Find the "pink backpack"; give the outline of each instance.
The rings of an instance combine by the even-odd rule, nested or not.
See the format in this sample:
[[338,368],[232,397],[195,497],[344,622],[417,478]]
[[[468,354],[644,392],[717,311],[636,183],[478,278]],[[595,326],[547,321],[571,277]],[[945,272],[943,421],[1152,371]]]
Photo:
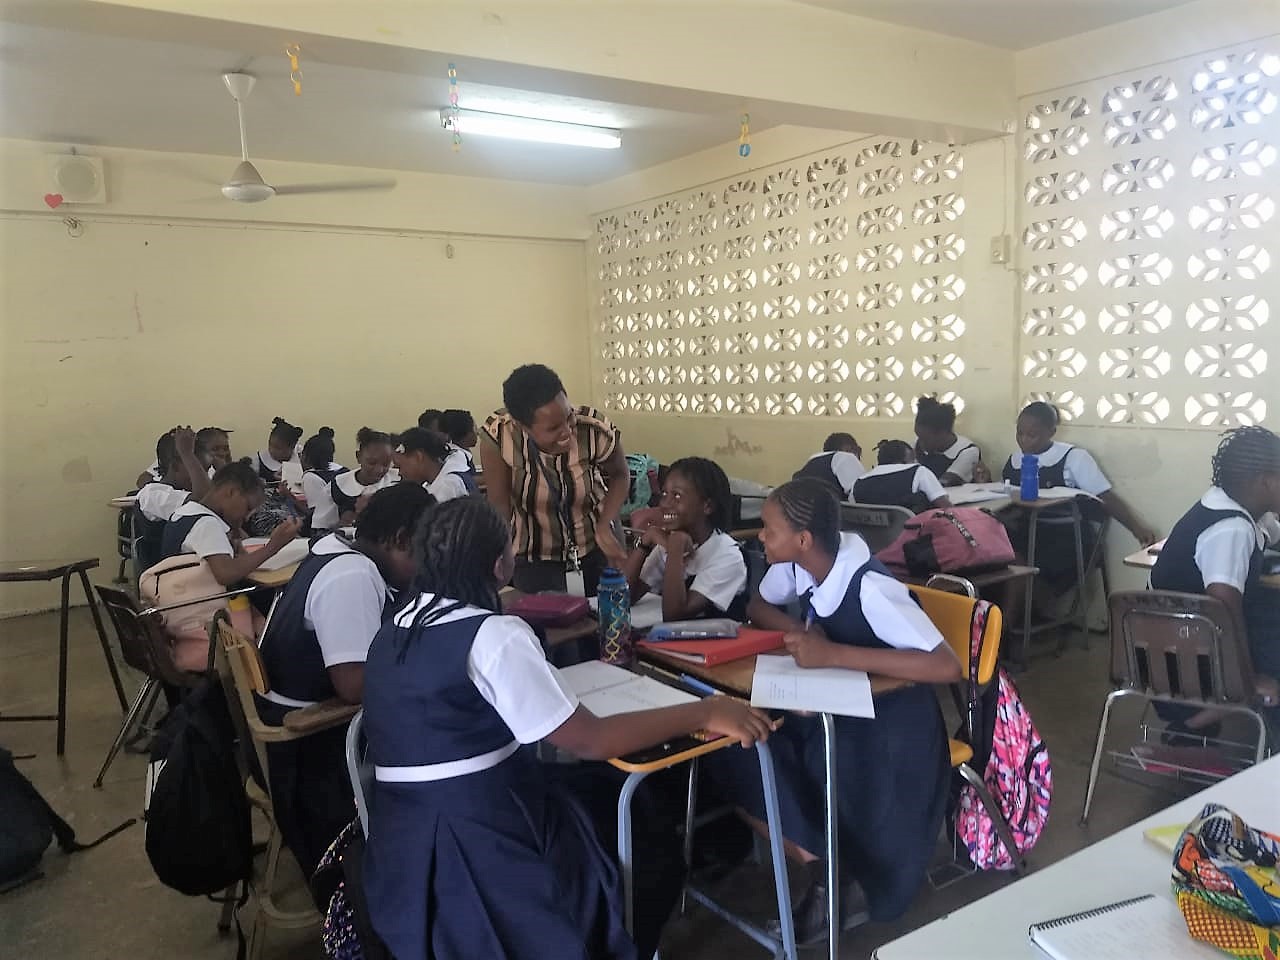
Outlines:
[[921,577],[936,573],[960,573],[1008,566],[1016,557],[1005,526],[992,515],[977,508],[949,507],[925,511],[906,523],[903,533],[890,545],[879,552],[877,558],[896,573]]
[[[997,681],[980,698],[977,694],[978,651],[989,605],[981,601],[975,609],[972,628],[968,714],[976,758],[981,757],[981,745],[990,744],[982,780],[1007,822],[1019,855],[1031,849],[1040,837],[1049,816],[1052,792],[1052,770],[1048,750],[1024,705],[1013,682],[1003,668],[998,669]],[[960,792],[955,817],[956,832],[974,865],[980,869],[1013,870],[1014,859],[1001,840],[973,785],[966,784]]]

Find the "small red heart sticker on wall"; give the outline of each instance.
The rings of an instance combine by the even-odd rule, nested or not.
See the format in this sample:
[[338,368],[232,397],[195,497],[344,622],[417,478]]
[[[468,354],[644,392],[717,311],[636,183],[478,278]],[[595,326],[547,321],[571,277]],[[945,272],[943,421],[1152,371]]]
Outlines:
[[64,199],[62,194],[58,193],[56,194],[48,194],[44,195],[44,201],[51,209],[55,209],[63,203]]

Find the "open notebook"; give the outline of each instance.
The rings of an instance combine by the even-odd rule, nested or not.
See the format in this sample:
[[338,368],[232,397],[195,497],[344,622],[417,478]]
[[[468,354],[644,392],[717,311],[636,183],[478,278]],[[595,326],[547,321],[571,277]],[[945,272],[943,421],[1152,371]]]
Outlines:
[[597,661],[589,661],[560,669],[560,673],[585,707],[599,717],[695,702],[700,698],[692,694],[616,666]]
[[1138,958],[1160,958],[1164,960],[1222,960],[1223,954],[1190,936],[1180,911],[1170,899],[1149,894],[1031,925],[1028,932],[1032,942],[1054,960],[1134,960]]

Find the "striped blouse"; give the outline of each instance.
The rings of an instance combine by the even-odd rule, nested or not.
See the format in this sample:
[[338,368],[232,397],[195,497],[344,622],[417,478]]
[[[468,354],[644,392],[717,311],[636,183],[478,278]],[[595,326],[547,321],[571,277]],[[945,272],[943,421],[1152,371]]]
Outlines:
[[[576,543],[579,555],[584,556],[596,547],[595,527],[600,505],[607,492],[601,468],[619,446],[619,430],[594,408],[582,406],[573,409],[574,424],[568,453],[557,455],[540,452],[522,426],[507,412],[498,412],[487,418],[482,432],[497,445],[502,457],[512,472],[513,543],[516,556],[527,560],[568,560],[565,512],[572,523],[572,541]],[[561,496],[549,484],[554,483]]]

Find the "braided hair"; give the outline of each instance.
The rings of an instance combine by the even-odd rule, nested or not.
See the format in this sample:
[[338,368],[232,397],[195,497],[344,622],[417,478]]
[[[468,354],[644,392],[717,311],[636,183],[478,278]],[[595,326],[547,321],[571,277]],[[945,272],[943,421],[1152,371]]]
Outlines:
[[1216,451],[1212,458],[1212,483],[1230,494],[1234,490],[1238,490],[1251,479],[1264,472],[1280,472],[1280,436],[1261,426],[1245,426],[1223,433]]
[[391,544],[400,540],[402,534],[414,532],[422,513],[436,502],[433,496],[418,484],[400,483],[381,489],[373,494],[362,512],[356,519],[356,535],[359,539],[381,544]]
[[823,481],[812,478],[802,478],[787,482],[776,488],[768,497],[782,512],[787,523],[797,532],[807,531],[812,534],[818,546],[833,558],[838,554],[840,545],[840,512],[839,505],[829,485]]
[[494,564],[510,543],[510,532],[506,523],[488,501],[466,496],[430,506],[421,514],[414,537],[414,556],[417,568],[413,589],[418,593],[432,593],[432,598],[415,616],[398,659],[403,661],[408,643],[420,630],[453,611],[469,605],[500,613],[499,585],[494,580]]
[[303,428],[292,424],[279,416],[272,419],[272,428],[270,432],[270,437],[277,439],[291,447],[297,444],[304,432]]
[[686,457],[676,461],[668,467],[667,475],[677,471],[689,480],[701,498],[711,503],[712,509],[708,516],[708,522],[713,530],[725,531],[729,528],[732,509],[732,496],[728,479],[722,468],[712,460],[701,457]]
[[906,464],[912,462],[915,453],[909,443],[901,440],[881,440],[876,444],[877,460],[877,465],[898,464]]

